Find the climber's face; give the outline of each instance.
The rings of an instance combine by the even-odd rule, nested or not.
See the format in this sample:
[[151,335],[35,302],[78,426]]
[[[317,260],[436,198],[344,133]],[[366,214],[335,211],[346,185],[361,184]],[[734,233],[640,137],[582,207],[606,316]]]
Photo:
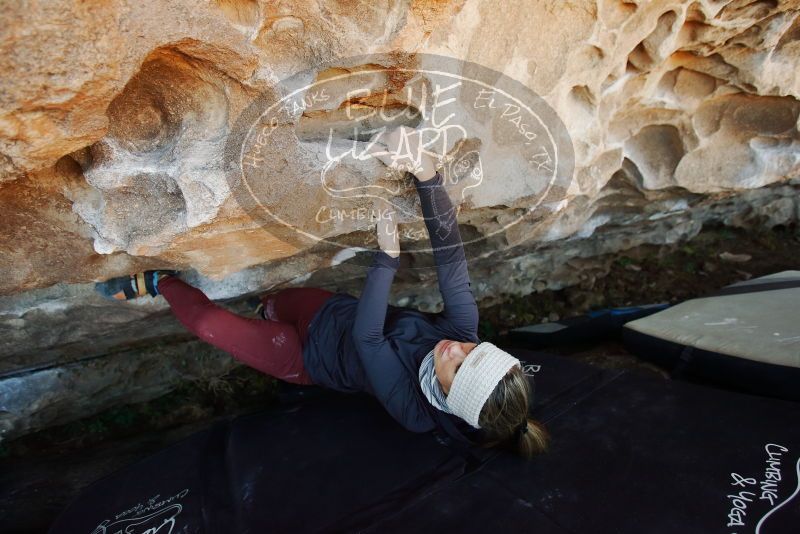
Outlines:
[[435,372],[445,394],[449,394],[450,387],[456,373],[466,357],[477,345],[476,343],[466,342],[460,342],[449,340],[441,340],[434,348],[434,364]]

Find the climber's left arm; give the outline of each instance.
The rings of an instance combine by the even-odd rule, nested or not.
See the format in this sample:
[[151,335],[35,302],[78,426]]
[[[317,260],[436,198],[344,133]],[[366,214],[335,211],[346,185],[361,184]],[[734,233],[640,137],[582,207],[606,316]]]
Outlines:
[[440,315],[454,330],[468,337],[477,335],[478,321],[478,308],[472,292],[465,253],[458,226],[456,208],[452,203],[446,190],[441,172],[437,171],[432,177],[426,180],[421,180],[415,176],[414,183],[420,198],[422,210],[432,247],[437,270],[439,287],[444,303],[444,309]]

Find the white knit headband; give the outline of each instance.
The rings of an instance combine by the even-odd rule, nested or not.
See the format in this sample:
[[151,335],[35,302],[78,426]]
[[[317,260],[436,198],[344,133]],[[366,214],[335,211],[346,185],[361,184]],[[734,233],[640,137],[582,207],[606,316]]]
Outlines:
[[520,366],[520,361],[489,342],[482,342],[469,353],[455,375],[447,397],[447,404],[453,413],[466,421],[475,428],[480,428],[478,422],[480,413],[485,403],[499,382],[513,366]]

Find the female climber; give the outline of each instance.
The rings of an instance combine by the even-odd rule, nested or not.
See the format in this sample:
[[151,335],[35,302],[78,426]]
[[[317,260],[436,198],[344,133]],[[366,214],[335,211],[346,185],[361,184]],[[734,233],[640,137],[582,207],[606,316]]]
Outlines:
[[148,271],[98,284],[98,289],[107,296],[125,300],[147,294],[164,296],[180,323],[200,338],[225,351],[247,365],[286,382],[317,385],[345,392],[366,391],[377,399],[400,425],[413,432],[426,432],[438,429],[460,444],[508,448],[527,458],[546,449],[548,436],[541,424],[527,416],[532,393],[519,360],[488,342],[482,342],[477,338],[478,315],[454,208],[444,186],[441,173],[435,170],[436,161],[421,145],[419,131],[401,127],[372,138],[369,152],[390,167],[411,172],[431,241],[444,308],[439,314],[388,305],[389,290],[399,264],[399,240],[392,209],[376,223],[380,250],[376,251],[360,298],[317,288],[287,288],[262,297],[257,319],[245,318],[215,305],[202,292],[179,279],[174,271]]

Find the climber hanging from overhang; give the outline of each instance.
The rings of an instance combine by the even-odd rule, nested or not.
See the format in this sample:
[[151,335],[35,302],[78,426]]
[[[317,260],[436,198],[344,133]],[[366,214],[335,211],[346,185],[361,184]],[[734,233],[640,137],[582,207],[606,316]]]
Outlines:
[[378,133],[370,140],[369,153],[393,169],[411,171],[433,248],[444,309],[439,314],[427,314],[411,308],[388,306],[391,284],[401,261],[395,210],[386,201],[377,218],[379,250],[375,253],[361,297],[314,288],[287,288],[262,298],[259,319],[241,317],[213,303],[204,294],[169,271],[149,271],[98,284],[98,289],[105,295],[121,299],[163,295],[180,322],[200,338],[229,353],[247,365],[286,382],[317,385],[345,392],[365,391],[376,397],[398,424],[415,433],[440,429],[462,446],[504,447],[528,457],[545,450],[548,437],[543,427],[528,416],[533,394],[519,360],[492,344],[477,339],[478,308],[473,295],[456,215],[433,156],[427,150],[420,131],[403,126]]

